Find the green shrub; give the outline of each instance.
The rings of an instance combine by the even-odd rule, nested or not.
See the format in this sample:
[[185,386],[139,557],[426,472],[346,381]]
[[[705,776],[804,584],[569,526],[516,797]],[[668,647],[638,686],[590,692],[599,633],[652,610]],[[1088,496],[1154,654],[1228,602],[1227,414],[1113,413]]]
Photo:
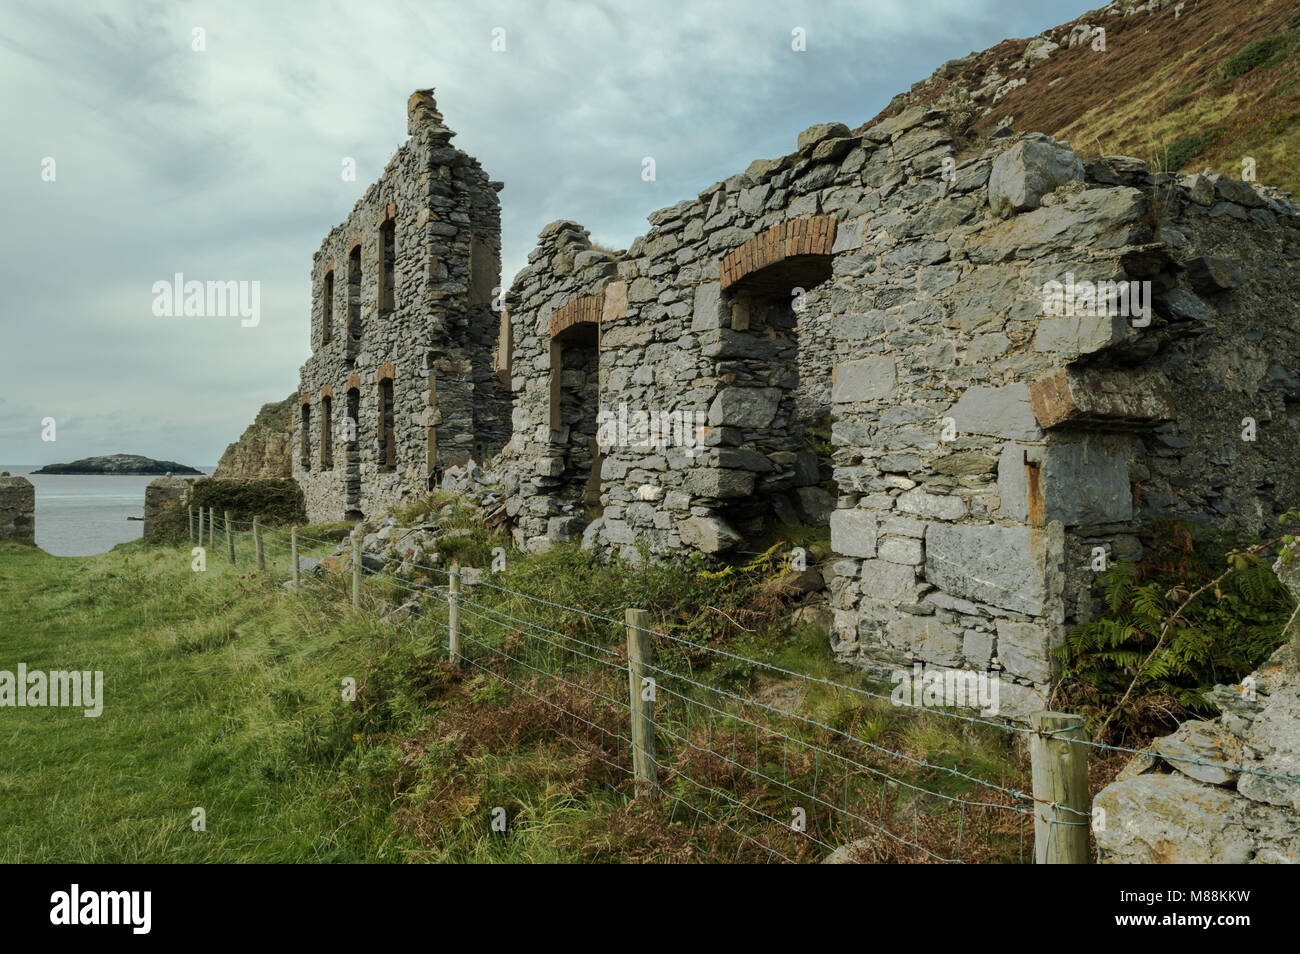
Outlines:
[[302,524],[306,522],[305,502],[302,490],[294,479],[264,479],[245,481],[216,480],[209,478],[195,481],[192,486],[192,505],[216,509],[219,514],[229,510],[233,519],[247,521],[257,516],[267,525],[281,525]]
[[1287,47],[1287,35],[1276,35],[1263,38],[1250,43],[1224,62],[1222,69],[1224,77],[1229,80],[1235,79],[1267,63],[1271,65],[1275,54]]
[[[1161,521],[1153,527],[1146,541],[1149,553],[1139,564],[1119,562],[1100,574],[1096,584],[1105,597],[1106,611],[1097,619],[1074,630],[1058,653],[1064,664],[1062,691],[1068,706],[1088,718],[1092,732],[1121,700],[1147,656],[1155,649],[1167,619],[1190,594],[1223,573],[1230,553],[1254,542],[1171,521]],[[1117,737],[1160,735],[1188,715],[1212,715],[1216,710],[1202,696],[1217,683],[1233,683],[1259,666],[1283,640],[1283,630],[1293,606],[1292,598],[1265,561],[1237,560],[1238,569],[1183,610],[1165,642],[1144,669],[1124,709],[1110,723]]]
[[1224,136],[1225,130],[1223,126],[1217,126],[1179,139],[1172,143],[1158,161],[1160,171],[1169,172],[1177,172],[1192,160],[1203,153],[1211,146]]
[[302,525],[307,522],[304,496],[297,482],[289,478],[234,481],[205,478],[191,482],[189,503],[182,502],[168,508],[159,520],[150,542],[174,543],[187,538],[187,507],[214,509],[220,519],[226,511],[230,512],[232,520],[248,522],[255,516],[268,526]]

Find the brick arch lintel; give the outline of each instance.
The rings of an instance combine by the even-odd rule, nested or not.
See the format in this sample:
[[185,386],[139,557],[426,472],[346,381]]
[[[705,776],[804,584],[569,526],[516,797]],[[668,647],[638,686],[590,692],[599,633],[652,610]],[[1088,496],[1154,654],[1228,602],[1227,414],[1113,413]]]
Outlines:
[[598,294],[582,297],[569,302],[557,309],[551,316],[549,322],[550,335],[553,339],[575,325],[588,323],[599,326],[604,308],[604,291]]
[[723,258],[719,265],[721,288],[725,290],[755,272],[790,258],[812,255],[830,255],[834,244],[838,219],[833,215],[820,215],[788,220],[777,224],[739,246]]

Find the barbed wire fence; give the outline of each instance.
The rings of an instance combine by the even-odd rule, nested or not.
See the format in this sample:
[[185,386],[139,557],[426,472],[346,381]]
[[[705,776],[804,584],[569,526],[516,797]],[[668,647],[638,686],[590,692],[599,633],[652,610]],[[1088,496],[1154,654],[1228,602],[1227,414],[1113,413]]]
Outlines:
[[[991,778],[882,743],[883,713],[901,704],[883,692],[791,670],[654,629],[646,612],[631,608],[622,620],[497,585],[475,569],[402,563],[431,582],[397,576],[366,564],[358,538],[351,537],[351,553],[337,553],[340,543],[210,512],[190,519],[190,539],[238,563],[240,553],[265,570],[268,556],[300,586],[304,556],[335,571],[312,579],[336,590],[359,610],[387,611],[390,621],[427,624],[451,666],[497,681],[510,692],[544,706],[549,727],[598,767],[600,784],[663,803],[669,822],[688,825],[691,842],[718,860],[793,863],[810,861],[963,863],[971,861],[1078,863],[1089,861],[1089,753],[1150,754],[1086,738],[1083,717],[1066,713],[1034,713],[1029,726],[915,703],[902,703],[919,718],[951,720],[966,732],[1029,741],[1031,778]],[[1163,760],[1218,767],[1300,786],[1300,779],[1218,761],[1161,754]]]

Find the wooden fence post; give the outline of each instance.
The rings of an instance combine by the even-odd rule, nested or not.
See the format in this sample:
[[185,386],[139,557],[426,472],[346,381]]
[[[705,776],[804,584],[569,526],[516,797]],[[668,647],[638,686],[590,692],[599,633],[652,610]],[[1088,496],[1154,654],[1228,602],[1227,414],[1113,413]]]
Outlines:
[[197,509],[196,531],[197,529],[197,545],[202,546],[203,544],[203,510],[201,507]]
[[646,666],[652,664],[653,653],[649,630],[650,618],[647,610],[627,609],[625,615],[627,630],[628,662],[634,779],[638,796],[652,795],[657,786],[657,773],[653,713],[656,685],[654,680],[646,675]]
[[231,523],[230,510],[224,510],[224,525],[228,549],[230,564],[235,565],[235,554],[233,533]]
[[194,509],[192,505],[187,507],[187,525],[188,535],[191,542],[194,542]]
[[262,532],[259,517],[254,515],[253,522],[253,531],[257,566],[258,570],[265,570],[265,564]]
[[1087,746],[1066,740],[1085,739],[1082,716],[1070,713],[1040,711],[1031,714],[1030,723],[1035,732],[1030,737],[1030,744],[1035,826],[1035,861],[1039,864],[1089,864],[1090,798],[1088,779]]
[[460,667],[460,644],[459,603],[461,586],[460,567],[459,562],[452,562],[450,569],[448,605],[449,657],[451,664],[456,667]]
[[361,597],[361,543],[360,538],[354,530],[352,537],[352,601],[354,609],[360,609]]
[[210,506],[208,509],[208,549],[211,550],[215,547],[215,508]]
[[299,569],[299,561],[297,535],[297,526],[291,527],[291,569],[293,588],[297,590],[300,582]]

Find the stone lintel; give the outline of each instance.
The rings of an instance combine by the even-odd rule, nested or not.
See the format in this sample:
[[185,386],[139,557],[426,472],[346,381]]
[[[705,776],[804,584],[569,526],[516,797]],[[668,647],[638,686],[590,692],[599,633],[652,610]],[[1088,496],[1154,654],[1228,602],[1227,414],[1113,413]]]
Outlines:
[[1056,370],[1034,381],[1029,388],[1030,405],[1040,426],[1045,429],[1068,423],[1089,421],[1101,423],[1153,424],[1174,419],[1175,415],[1174,399],[1165,376],[1157,370],[1123,370],[1067,367]]

